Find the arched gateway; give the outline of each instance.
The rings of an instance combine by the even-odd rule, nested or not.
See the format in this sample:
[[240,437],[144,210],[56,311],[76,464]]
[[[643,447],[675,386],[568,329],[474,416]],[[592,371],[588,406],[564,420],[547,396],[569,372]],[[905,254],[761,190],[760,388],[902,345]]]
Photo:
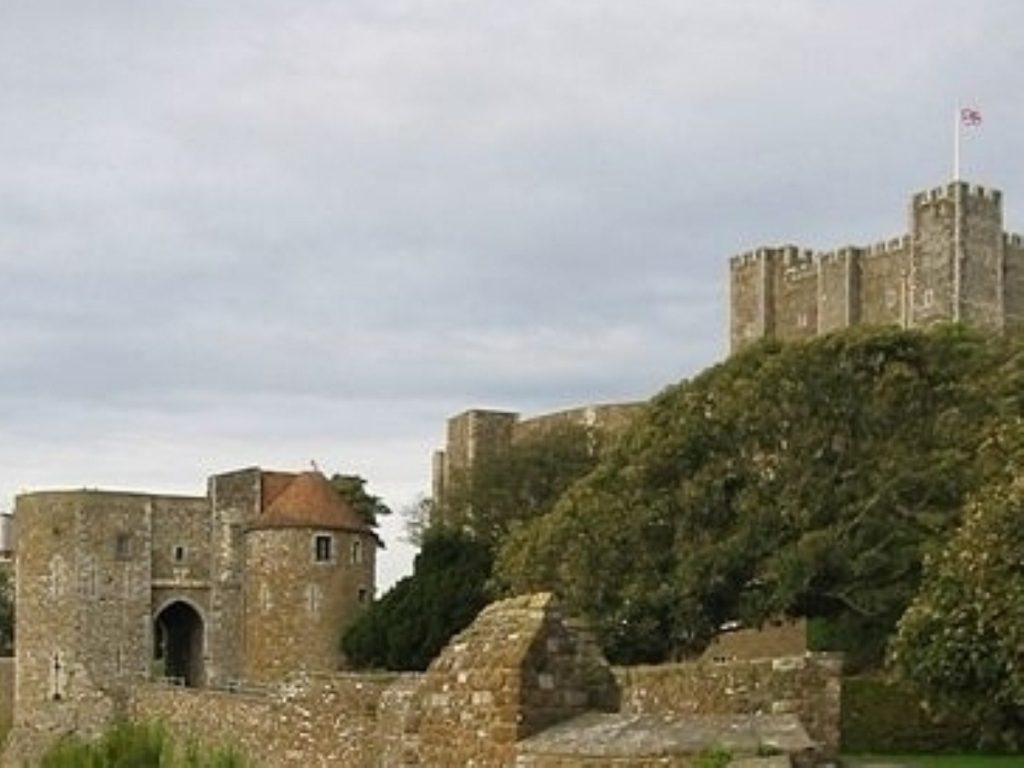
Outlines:
[[177,600],[166,604],[156,615],[154,621],[154,659],[162,668],[162,675],[189,687],[200,687],[204,681],[203,655],[204,645],[204,622],[197,609],[185,601]]

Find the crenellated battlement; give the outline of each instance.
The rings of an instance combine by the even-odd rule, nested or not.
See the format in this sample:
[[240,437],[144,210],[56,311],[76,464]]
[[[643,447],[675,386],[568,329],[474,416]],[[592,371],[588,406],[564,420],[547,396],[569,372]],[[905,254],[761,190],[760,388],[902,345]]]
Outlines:
[[896,253],[903,252],[909,248],[911,244],[911,239],[909,235],[906,235],[882,240],[874,243],[864,249],[865,255],[872,257],[887,256]]
[[732,258],[730,333],[732,348],[737,350],[761,338],[800,339],[860,323],[912,327],[953,320],[997,329],[1024,324],[1024,235],[1002,231],[1002,192],[997,189],[958,180],[912,194],[906,233],[863,245],[848,245],[820,252],[789,245],[755,248]]
[[987,201],[997,205],[1001,203],[1002,195],[1000,190],[975,184],[970,184],[966,182],[953,182],[946,185],[932,188],[915,194],[912,199],[913,208],[918,208],[941,201],[952,201],[956,199],[958,191],[962,198],[975,198]]

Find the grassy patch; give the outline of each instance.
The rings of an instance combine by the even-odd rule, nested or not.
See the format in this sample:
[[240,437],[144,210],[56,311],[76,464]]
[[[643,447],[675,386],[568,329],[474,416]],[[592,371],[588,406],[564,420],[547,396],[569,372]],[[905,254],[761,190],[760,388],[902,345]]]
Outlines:
[[950,755],[897,755],[865,755],[843,756],[842,761],[843,768],[869,768],[876,765],[901,766],[908,768],[1024,768],[1024,755],[974,755],[970,754]]

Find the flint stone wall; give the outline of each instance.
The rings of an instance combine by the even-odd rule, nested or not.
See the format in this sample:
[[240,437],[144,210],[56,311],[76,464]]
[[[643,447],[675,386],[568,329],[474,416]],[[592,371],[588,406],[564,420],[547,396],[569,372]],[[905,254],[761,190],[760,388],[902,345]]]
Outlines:
[[835,757],[839,751],[842,656],[834,653],[808,653],[801,656],[736,661],[717,663],[703,661],[663,665],[615,668],[614,672],[619,686],[622,712],[641,714],[701,714],[798,715],[808,735],[819,745],[824,756]]
[[[154,682],[134,685],[123,709],[134,720],[164,722],[173,733],[213,746],[234,746],[258,768],[341,766],[348,768],[476,768],[622,766],[690,766],[699,754],[697,743],[718,714],[722,728],[736,730],[753,723],[756,743],[771,742],[764,734],[786,732],[786,717],[795,725],[792,731],[810,745],[805,729],[827,752],[838,744],[839,658],[823,654],[772,660],[611,669],[585,628],[565,618],[551,595],[530,595],[488,606],[471,626],[449,643],[425,674],[303,673],[271,686],[230,690],[177,688]],[[4,757],[38,755],[42,743],[26,743]],[[795,756],[807,750],[790,740],[779,748]],[[94,705],[79,713],[77,703],[68,701],[68,714],[98,712]],[[707,744],[725,743],[716,734]]]
[[399,675],[312,674],[293,678],[284,685],[263,691],[257,689],[236,692],[178,688],[155,683],[135,688],[132,705],[132,719],[163,722],[174,733],[185,738],[194,737],[209,745],[234,747],[249,758],[254,765],[270,768],[285,768],[290,766],[370,768],[381,765],[402,765],[378,760],[385,751],[385,734],[379,727],[378,712],[384,692],[392,685],[406,685]]

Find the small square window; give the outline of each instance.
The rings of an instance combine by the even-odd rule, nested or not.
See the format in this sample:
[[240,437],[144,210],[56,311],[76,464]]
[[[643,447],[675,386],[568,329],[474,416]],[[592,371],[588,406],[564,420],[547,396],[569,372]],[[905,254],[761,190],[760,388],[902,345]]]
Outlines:
[[315,562],[329,562],[333,559],[332,547],[333,537],[329,534],[317,534],[315,537],[314,549],[315,547]]

